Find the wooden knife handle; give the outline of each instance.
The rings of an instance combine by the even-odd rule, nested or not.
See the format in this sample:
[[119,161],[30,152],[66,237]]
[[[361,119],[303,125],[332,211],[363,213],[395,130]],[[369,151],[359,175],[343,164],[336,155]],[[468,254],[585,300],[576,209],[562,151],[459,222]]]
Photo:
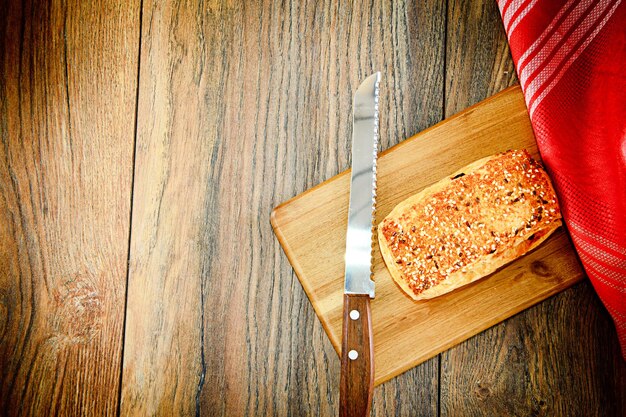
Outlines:
[[344,294],[341,366],[340,393],[340,417],[369,416],[374,382],[374,363],[372,330],[370,304],[370,299],[369,295]]

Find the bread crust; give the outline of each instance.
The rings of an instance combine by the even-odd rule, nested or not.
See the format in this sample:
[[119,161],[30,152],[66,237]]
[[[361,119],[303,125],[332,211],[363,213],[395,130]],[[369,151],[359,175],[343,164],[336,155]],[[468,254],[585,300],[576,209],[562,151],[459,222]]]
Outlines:
[[415,300],[427,299],[439,296],[489,275],[499,268],[537,247],[561,225],[561,217],[553,188],[547,175],[541,166],[531,158],[527,151],[521,150],[494,155],[474,162],[398,204],[378,226],[378,237],[380,249],[391,276],[404,292]]

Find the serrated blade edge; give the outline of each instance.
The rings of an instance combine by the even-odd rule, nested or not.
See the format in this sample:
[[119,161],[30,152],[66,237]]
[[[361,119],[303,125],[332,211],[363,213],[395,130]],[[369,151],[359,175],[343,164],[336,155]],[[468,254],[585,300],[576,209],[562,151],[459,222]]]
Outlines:
[[354,95],[353,113],[352,170],[351,174],[350,199],[346,243],[345,268],[345,293],[352,294],[367,294],[373,298],[375,293],[375,285],[371,279],[372,269],[373,226],[376,200],[376,167],[378,148],[378,131],[379,121],[378,108],[380,73],[376,72],[365,80],[359,87]]

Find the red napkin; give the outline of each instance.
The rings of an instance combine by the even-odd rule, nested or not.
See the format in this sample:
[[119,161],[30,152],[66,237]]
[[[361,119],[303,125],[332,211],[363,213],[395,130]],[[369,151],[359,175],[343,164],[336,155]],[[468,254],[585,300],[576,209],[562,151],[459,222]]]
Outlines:
[[626,359],[626,9],[621,0],[558,0],[554,1],[520,0],[497,0],[541,155],[556,188],[565,222],[584,267],[596,291],[615,321],[623,355]]

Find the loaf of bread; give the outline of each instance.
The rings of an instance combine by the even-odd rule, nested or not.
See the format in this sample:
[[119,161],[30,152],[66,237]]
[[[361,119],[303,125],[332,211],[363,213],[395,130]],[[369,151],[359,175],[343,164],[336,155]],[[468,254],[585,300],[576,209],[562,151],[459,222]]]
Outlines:
[[400,203],[378,226],[378,238],[384,260],[394,280],[409,296],[416,300],[433,298],[480,279],[536,247],[561,225],[561,216],[554,191],[548,176],[541,166],[524,150],[514,150],[488,157],[477,161]]

